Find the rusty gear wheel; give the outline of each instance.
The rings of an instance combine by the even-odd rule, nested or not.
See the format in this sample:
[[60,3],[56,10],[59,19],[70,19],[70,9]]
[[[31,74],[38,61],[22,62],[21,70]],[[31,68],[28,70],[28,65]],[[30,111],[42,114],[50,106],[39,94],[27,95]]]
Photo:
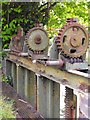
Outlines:
[[56,42],[58,50],[61,51],[62,51],[63,54],[72,58],[76,58],[84,55],[87,49],[88,45],[88,34],[86,30],[83,26],[79,24],[74,21],[75,22],[68,22],[60,31],[55,42]]
[[28,45],[29,50],[36,51],[41,51],[47,48],[48,46],[48,42],[49,42],[47,33],[46,32],[43,28],[39,27],[35,27],[31,29],[30,29],[27,34],[25,40],[26,38],[27,47]]

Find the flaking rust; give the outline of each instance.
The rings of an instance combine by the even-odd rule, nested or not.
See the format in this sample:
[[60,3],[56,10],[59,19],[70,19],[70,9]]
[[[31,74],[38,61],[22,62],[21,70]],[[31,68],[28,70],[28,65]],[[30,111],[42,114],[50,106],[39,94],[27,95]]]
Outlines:
[[[24,37],[23,34],[23,30],[20,28],[18,31],[16,36],[12,37],[12,39],[10,43],[9,56],[12,57],[8,59],[20,65],[38,74],[43,78],[48,78],[48,79],[63,85],[66,86],[70,86],[70,88],[66,87],[66,97],[65,113],[65,117],[69,119],[69,118],[73,118],[76,117],[75,114],[76,112],[74,106],[74,98],[73,100],[74,94],[72,88],[75,89],[80,90],[87,93],[88,92],[90,92],[90,80],[88,84],[87,79],[88,78],[90,77],[86,77],[87,75],[84,76],[79,74],[79,72],[82,72],[82,74],[88,69],[88,64],[85,59],[87,48],[88,50],[88,40],[90,36],[88,36],[88,33],[84,27],[77,22],[79,21],[75,18],[71,18],[67,19],[67,24],[62,28],[60,30],[58,34],[59,35],[55,37],[54,40],[53,46],[51,47],[50,52],[48,52],[49,43],[49,39],[47,33],[39,22],[35,24],[35,27],[31,28]],[[70,70],[76,70],[78,73],[70,73]],[[31,115],[36,113],[33,108],[31,108],[33,113]],[[35,88],[37,92],[37,84],[35,87]]]
[[[10,54],[14,54],[18,56],[22,56],[25,57],[30,58],[33,60],[35,60],[45,64],[45,66],[53,66],[58,67],[61,69],[67,70],[72,69],[76,69],[78,70],[83,69],[87,69],[88,64],[87,63],[85,60],[85,57],[86,51],[88,47],[88,37],[89,39],[88,33],[84,27],[78,23],[78,19],[76,18],[71,18],[67,19],[67,24],[59,31],[58,36],[55,37],[54,42],[54,47],[49,54],[49,57],[48,54],[49,40],[47,32],[45,31],[43,26],[38,21],[35,25],[35,27],[31,28],[24,37],[23,34],[23,29],[21,28],[18,29],[17,34],[16,36],[12,37],[12,39],[10,43]],[[38,62],[34,63],[37,64],[37,63]]]
[[79,87],[77,88],[83,91],[84,92],[90,92],[90,85],[88,85],[84,83],[80,83]]
[[65,85],[69,85],[69,81],[65,79],[63,79],[62,81],[61,79],[61,84]]

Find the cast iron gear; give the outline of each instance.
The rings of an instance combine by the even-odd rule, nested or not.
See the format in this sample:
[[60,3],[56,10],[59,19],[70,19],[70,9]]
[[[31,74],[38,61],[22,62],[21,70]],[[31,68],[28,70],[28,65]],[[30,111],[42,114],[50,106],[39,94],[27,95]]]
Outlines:
[[81,25],[77,23],[78,22],[74,20],[76,19],[72,19],[66,22],[68,23],[60,30],[56,40],[55,42],[56,42],[58,50],[64,54],[65,55],[70,57],[71,58],[77,58],[84,55],[87,49],[88,45],[88,33],[85,28]]
[[30,29],[27,34],[25,39],[26,41],[26,43],[29,49],[30,50],[38,52],[45,50],[48,46],[48,42],[49,42],[47,33],[46,32],[43,28],[39,27],[33,27],[35,28]]

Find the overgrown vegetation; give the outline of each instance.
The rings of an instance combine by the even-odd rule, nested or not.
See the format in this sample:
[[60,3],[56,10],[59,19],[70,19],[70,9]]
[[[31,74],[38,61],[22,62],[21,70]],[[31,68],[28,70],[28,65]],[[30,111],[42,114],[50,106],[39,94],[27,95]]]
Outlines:
[[52,39],[52,35],[53,37],[56,33],[57,35],[58,29],[58,28],[60,29],[61,27],[65,25],[67,17],[68,18],[78,18],[80,24],[85,25],[83,26],[88,27],[90,21],[88,21],[89,14],[88,12],[88,8],[90,7],[88,2],[77,2],[73,1],[75,2],[64,2],[58,3],[53,7],[54,8],[50,10],[50,18],[48,22],[48,27],[47,25],[48,29],[49,35]]
[[15,118],[16,116],[15,117],[15,112],[12,106],[13,106],[13,102],[15,101],[9,99],[9,98],[4,97],[0,96],[0,120],[6,120],[10,118]]
[[0,26],[2,26],[2,34],[3,46],[4,48],[8,48],[10,41],[11,38],[15,33],[16,35],[17,27],[21,27],[20,26],[24,28],[24,34],[31,28],[32,28],[37,21],[42,22],[48,32],[50,40],[56,33],[57,35],[57,29],[62,27],[65,23],[66,18],[75,17],[77,17],[79,19],[80,23],[88,27],[88,25],[90,21],[88,18],[88,11],[90,7],[90,2],[85,1],[79,2],[76,1],[72,2],[49,2],[46,1],[42,2],[3,2],[2,5],[2,9],[1,14],[2,12],[2,17]]
[[12,84],[13,80],[12,76],[5,76],[3,73],[2,77],[2,81],[3,81],[10,84],[12,86],[13,86],[13,82]]
[[24,28],[24,31],[26,34],[27,30],[28,30],[33,27],[36,22],[38,22],[38,21],[43,23],[44,25],[48,23],[49,15],[49,13],[50,9],[57,3],[51,3],[45,2],[41,4],[42,3],[36,2],[3,2],[2,5],[2,20],[1,18],[2,26],[2,34],[3,44],[4,48],[7,48],[9,45],[10,40],[12,35],[16,34],[17,28],[17,27],[21,27],[20,26]]

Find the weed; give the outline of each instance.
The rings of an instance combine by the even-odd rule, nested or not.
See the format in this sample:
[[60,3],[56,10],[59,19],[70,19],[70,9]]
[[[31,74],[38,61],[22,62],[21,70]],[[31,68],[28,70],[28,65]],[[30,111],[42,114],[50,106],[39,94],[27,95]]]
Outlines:
[[8,118],[15,118],[16,116],[15,117],[15,112],[12,106],[14,102],[14,101],[8,98],[1,96],[0,97],[0,120],[3,120],[4,118],[4,120]]

